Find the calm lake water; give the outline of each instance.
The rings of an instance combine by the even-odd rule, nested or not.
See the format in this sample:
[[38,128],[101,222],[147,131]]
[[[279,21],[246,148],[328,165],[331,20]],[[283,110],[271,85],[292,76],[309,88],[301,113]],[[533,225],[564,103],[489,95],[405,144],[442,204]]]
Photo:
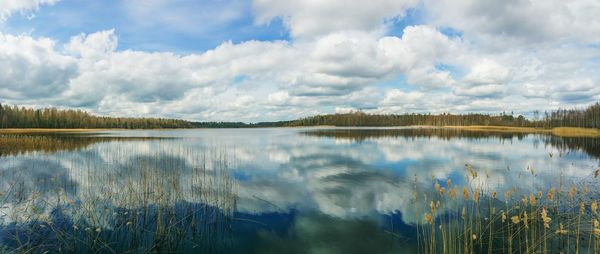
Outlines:
[[417,250],[415,225],[424,221],[414,204],[415,186],[419,187],[417,195],[434,188],[433,182],[446,183],[449,178],[456,185],[465,184],[466,168],[474,168],[479,176],[472,183],[502,191],[510,189],[528,193],[544,187],[557,185],[559,180],[572,181],[589,178],[599,168],[600,140],[585,138],[559,138],[545,135],[469,132],[433,129],[300,128],[222,129],[143,131],[109,131],[92,134],[54,135],[5,135],[0,137],[0,251],[100,252],[104,253],[139,252],[324,253],[411,253]]

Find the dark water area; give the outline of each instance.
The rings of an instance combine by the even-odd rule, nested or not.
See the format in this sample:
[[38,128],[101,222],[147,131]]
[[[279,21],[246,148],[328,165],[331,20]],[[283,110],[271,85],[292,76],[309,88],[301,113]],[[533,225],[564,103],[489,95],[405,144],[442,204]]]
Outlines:
[[0,252],[101,253],[410,253],[423,252],[424,246],[420,246],[417,231],[424,222],[422,210],[414,197],[438,191],[435,182],[478,188],[484,187],[499,192],[534,193],[549,186],[557,186],[559,181],[574,182],[592,178],[599,167],[600,140],[591,138],[561,138],[538,134],[521,134],[465,131],[444,129],[377,128],[266,128],[262,129],[213,129],[149,131],[104,131],[92,134],[30,135],[0,135]]

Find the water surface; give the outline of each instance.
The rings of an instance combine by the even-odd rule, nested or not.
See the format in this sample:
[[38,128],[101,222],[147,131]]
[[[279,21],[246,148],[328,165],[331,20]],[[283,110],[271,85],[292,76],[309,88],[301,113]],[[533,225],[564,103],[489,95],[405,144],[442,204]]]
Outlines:
[[[37,251],[163,252],[320,253],[409,253],[415,251],[415,225],[423,222],[422,214],[415,208],[413,197],[432,188],[435,181],[493,187],[499,191],[511,189],[529,193],[545,186],[557,186],[559,179],[586,179],[599,168],[600,144],[599,139],[581,138],[560,138],[537,134],[486,133],[452,130],[396,128],[266,128],[262,129],[219,129],[140,131],[108,131],[91,134],[29,135],[5,135],[0,138],[0,245],[0,250]],[[474,168],[479,176],[473,182],[465,182],[466,168]]]

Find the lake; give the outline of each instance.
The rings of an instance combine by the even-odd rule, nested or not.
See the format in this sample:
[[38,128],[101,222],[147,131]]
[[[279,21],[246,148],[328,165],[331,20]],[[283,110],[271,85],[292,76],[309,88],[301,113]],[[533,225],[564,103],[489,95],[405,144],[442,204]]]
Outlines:
[[[144,131],[101,131],[96,133],[56,134],[0,135],[0,251],[35,252],[85,252],[120,253],[124,252],[307,253],[401,253],[434,252],[431,241],[419,235],[429,230],[425,225],[424,214],[436,194],[449,201],[452,187],[468,187],[470,193],[490,190],[489,200],[505,203],[502,193],[511,193],[518,201],[522,195],[544,196],[551,187],[566,191],[573,185],[584,195],[596,193],[595,174],[600,164],[600,140],[591,138],[562,138],[540,134],[522,134],[462,131],[449,129],[414,128],[327,128],[208,129]],[[440,239],[444,239],[443,218],[452,216],[453,208],[459,218],[463,201],[448,202],[448,211],[430,211],[434,215],[440,215]],[[496,240],[478,244],[471,239],[470,250],[494,244]],[[456,246],[439,239],[439,245],[454,251]],[[587,248],[593,248],[592,238],[586,238]],[[473,210],[474,218],[488,219]],[[487,234],[485,227],[477,233]]]

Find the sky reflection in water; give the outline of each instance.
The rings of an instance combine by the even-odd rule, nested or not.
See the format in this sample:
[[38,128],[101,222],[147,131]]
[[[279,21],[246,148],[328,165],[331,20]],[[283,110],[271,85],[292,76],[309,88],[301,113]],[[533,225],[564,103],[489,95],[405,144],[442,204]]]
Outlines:
[[[0,150],[0,191],[7,193],[1,198],[0,221],[4,226],[26,223],[28,219],[21,210],[25,200],[32,196],[45,196],[47,200],[57,200],[56,193],[63,193],[65,199],[83,203],[94,199],[97,206],[135,210],[144,205],[122,194],[148,192],[150,196],[162,191],[154,188],[178,190],[156,196],[154,205],[173,206],[177,203],[209,203],[223,214],[232,213],[230,224],[231,252],[241,249],[263,252],[290,252],[303,253],[319,250],[335,252],[368,251],[378,246],[380,253],[410,248],[411,224],[423,221],[411,203],[416,176],[417,184],[425,188],[433,188],[433,178],[443,182],[450,178],[456,184],[464,184],[465,164],[472,165],[480,174],[475,184],[484,183],[500,191],[516,187],[527,193],[537,187],[555,185],[560,171],[567,177],[587,177],[598,168],[598,141],[586,139],[567,140],[545,136],[481,133],[461,133],[453,131],[397,129],[378,129],[287,128],[283,129],[230,129],[163,131],[114,131],[98,133],[96,142],[88,137],[80,144],[67,143],[64,149],[41,149],[39,144],[10,153],[6,146]],[[50,218],[57,208],[49,204],[37,204],[39,209]],[[71,214],[73,221],[85,220],[86,214]],[[99,222],[103,228],[110,229],[114,220]],[[152,171],[150,179],[144,174]],[[17,181],[19,190],[13,190]]]

